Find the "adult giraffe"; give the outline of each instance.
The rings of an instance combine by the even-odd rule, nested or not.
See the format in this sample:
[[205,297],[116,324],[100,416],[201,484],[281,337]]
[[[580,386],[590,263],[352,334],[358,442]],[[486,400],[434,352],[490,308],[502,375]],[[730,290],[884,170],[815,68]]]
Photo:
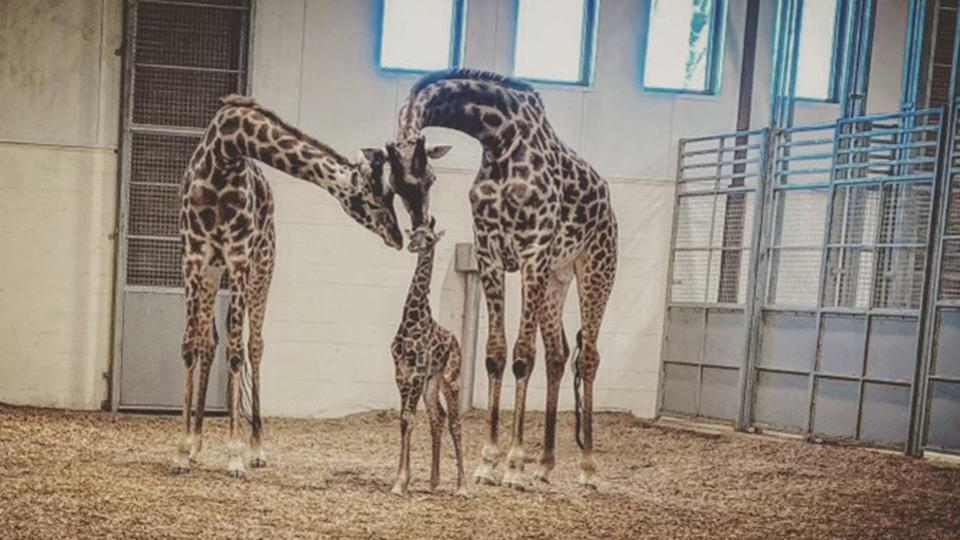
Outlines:
[[[606,181],[584,160],[562,142],[548,122],[541,98],[530,84],[493,73],[467,69],[455,69],[424,76],[412,89],[400,112],[397,140],[386,145],[393,189],[402,198],[415,229],[429,219],[429,191],[436,178],[427,159],[440,157],[449,150],[449,146],[427,146],[421,129],[434,125],[458,130],[478,140],[483,148],[482,163],[470,193],[481,281],[486,296],[489,320],[486,360],[489,382],[489,432],[475,476],[477,482],[498,483],[494,471],[502,456],[498,443],[500,391],[507,350],[504,329],[504,272],[521,271],[523,301],[519,334],[514,345],[512,369],[517,381],[512,441],[502,482],[517,487],[523,487],[523,426],[526,392],[535,357],[535,341],[538,325],[545,348],[548,380],[543,451],[536,477],[546,482],[555,463],[554,450],[559,385],[569,352],[560,316],[570,281],[576,276],[581,308],[581,332],[578,336],[579,351],[574,361],[578,420],[576,438],[582,449],[579,483],[596,488],[592,427],[593,385],[599,362],[597,336],[615,276],[617,256],[617,226]],[[582,441],[580,415],[580,384],[582,388]]]
[[[222,98],[222,103],[193,154],[181,183],[180,234],[182,239],[186,313],[182,350],[186,371],[183,414],[184,434],[175,458],[175,471],[187,471],[202,448],[202,429],[207,383],[218,339],[214,323],[214,303],[221,277],[226,272],[231,294],[228,327],[227,359],[230,366],[230,457],[228,473],[241,478],[246,472],[243,456],[245,445],[240,436],[241,387],[249,385],[252,458],[251,466],[264,467],[259,406],[259,368],[263,350],[262,327],[275,258],[274,205],[271,189],[256,160],[329,191],[353,220],[381,237],[386,244],[400,250],[403,241],[393,208],[393,194],[386,191],[381,180],[385,158],[382,150],[368,150],[355,163],[289,124],[248,97],[233,95]],[[194,369],[200,365],[195,423],[191,423]],[[249,364],[242,329],[249,316]]]

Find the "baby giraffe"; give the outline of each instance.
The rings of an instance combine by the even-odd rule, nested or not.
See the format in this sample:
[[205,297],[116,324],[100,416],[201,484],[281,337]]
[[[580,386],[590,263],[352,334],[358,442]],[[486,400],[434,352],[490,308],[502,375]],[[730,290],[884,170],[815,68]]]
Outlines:
[[398,474],[392,493],[407,496],[410,477],[410,441],[418,402],[422,393],[430,424],[432,444],[430,490],[435,491],[439,483],[439,463],[443,424],[447,415],[438,397],[442,390],[449,414],[449,429],[453,440],[458,471],[457,495],[466,495],[461,444],[461,427],[459,415],[459,404],[461,351],[457,340],[451,332],[443,328],[432,318],[429,297],[435,246],[444,233],[434,231],[435,219],[429,221],[410,233],[409,250],[418,254],[418,260],[404,308],[401,322],[391,347],[395,368],[396,380],[401,400],[400,412],[401,444]]

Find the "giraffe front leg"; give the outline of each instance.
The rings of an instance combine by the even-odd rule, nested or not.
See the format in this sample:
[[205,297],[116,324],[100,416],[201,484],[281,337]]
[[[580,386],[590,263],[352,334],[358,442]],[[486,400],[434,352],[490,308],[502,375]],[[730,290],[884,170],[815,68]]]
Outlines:
[[535,360],[535,342],[539,312],[542,306],[544,278],[533,270],[538,266],[536,260],[526,261],[523,270],[523,301],[520,330],[514,349],[514,359],[512,368],[516,381],[516,387],[513,432],[513,437],[510,449],[507,455],[507,468],[504,473],[503,481],[506,485],[521,489],[527,487],[523,475],[525,460],[525,454],[523,448],[525,405],[528,384]]
[[486,345],[486,368],[488,376],[488,408],[487,437],[481,452],[481,461],[473,475],[476,482],[491,485],[497,485],[501,482],[495,470],[503,455],[498,445],[499,431],[499,411],[502,379],[506,361],[506,340],[504,327],[503,272],[481,257],[479,261],[481,282],[483,286],[487,304],[489,333]]
[[439,402],[439,392],[438,375],[433,375],[428,380],[424,396],[425,406],[430,424],[431,444],[431,460],[430,491],[435,492],[439,485],[440,477],[440,456],[443,424],[445,421],[445,413]]
[[[195,258],[185,258],[184,270],[185,286],[186,321],[182,345],[182,356],[186,370],[182,417],[184,434],[178,446],[174,462],[174,472],[185,472],[189,470],[191,462],[197,456],[199,436],[193,424],[194,371],[199,362],[201,369],[201,385],[205,384],[204,366],[212,359],[215,349],[215,343],[213,323],[216,288],[211,284],[206,271],[199,260]],[[203,394],[198,401],[197,428],[199,428],[203,412],[202,406]]]
[[270,234],[267,248],[261,247],[257,253],[251,273],[251,282],[248,307],[250,334],[249,341],[249,351],[251,374],[251,426],[250,447],[251,451],[250,466],[254,468],[261,468],[266,466],[266,460],[262,444],[262,425],[260,413],[260,370],[264,346],[262,335],[268,293],[273,270],[272,251],[269,247],[272,243],[272,234]]
[[554,278],[549,281],[539,324],[541,336],[545,347],[545,360],[547,376],[546,408],[543,447],[539,465],[534,477],[544,483],[549,483],[549,476],[555,465],[555,452],[557,409],[560,383],[563,376],[569,350],[562,324],[562,310],[570,279],[564,280],[561,275],[560,279]]
[[405,496],[409,495],[410,469],[410,441],[416,418],[416,408],[420,395],[421,381],[415,379],[400,385],[401,399],[400,424],[401,444],[397,476],[391,493],[400,496]]

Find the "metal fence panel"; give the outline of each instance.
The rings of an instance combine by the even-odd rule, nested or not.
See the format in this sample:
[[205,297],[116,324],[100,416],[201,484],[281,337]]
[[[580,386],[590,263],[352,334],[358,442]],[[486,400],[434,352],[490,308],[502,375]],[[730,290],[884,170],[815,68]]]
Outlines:
[[905,447],[908,438],[913,386],[920,348],[920,313],[923,302],[929,232],[933,222],[933,193],[935,188],[942,113],[940,109],[844,119],[828,124],[791,128],[777,133],[770,214],[772,233],[764,248],[769,268],[760,321],[753,416],[755,425],[823,437],[848,439],[883,446]]
[[921,372],[925,377],[918,418],[919,448],[960,454],[960,136],[960,100],[952,104],[953,110],[945,172],[943,178],[939,225],[936,238],[937,247],[927,311],[929,331],[926,336],[925,351],[926,366]]
[[761,178],[767,165],[768,131],[762,130],[683,140],[680,146],[666,316],[660,401],[661,410],[669,414],[709,418],[735,422],[742,407],[740,396],[752,313],[752,283],[748,278],[754,271],[762,193]]

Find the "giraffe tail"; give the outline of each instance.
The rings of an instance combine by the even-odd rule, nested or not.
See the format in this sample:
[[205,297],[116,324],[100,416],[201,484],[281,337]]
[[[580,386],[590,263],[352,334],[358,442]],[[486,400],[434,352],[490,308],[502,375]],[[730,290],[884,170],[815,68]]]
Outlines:
[[579,448],[583,449],[584,445],[582,435],[582,419],[583,405],[581,396],[583,384],[581,365],[582,355],[582,330],[578,330],[576,337],[576,347],[574,351],[573,363],[574,381],[575,417],[575,432],[576,442]]

